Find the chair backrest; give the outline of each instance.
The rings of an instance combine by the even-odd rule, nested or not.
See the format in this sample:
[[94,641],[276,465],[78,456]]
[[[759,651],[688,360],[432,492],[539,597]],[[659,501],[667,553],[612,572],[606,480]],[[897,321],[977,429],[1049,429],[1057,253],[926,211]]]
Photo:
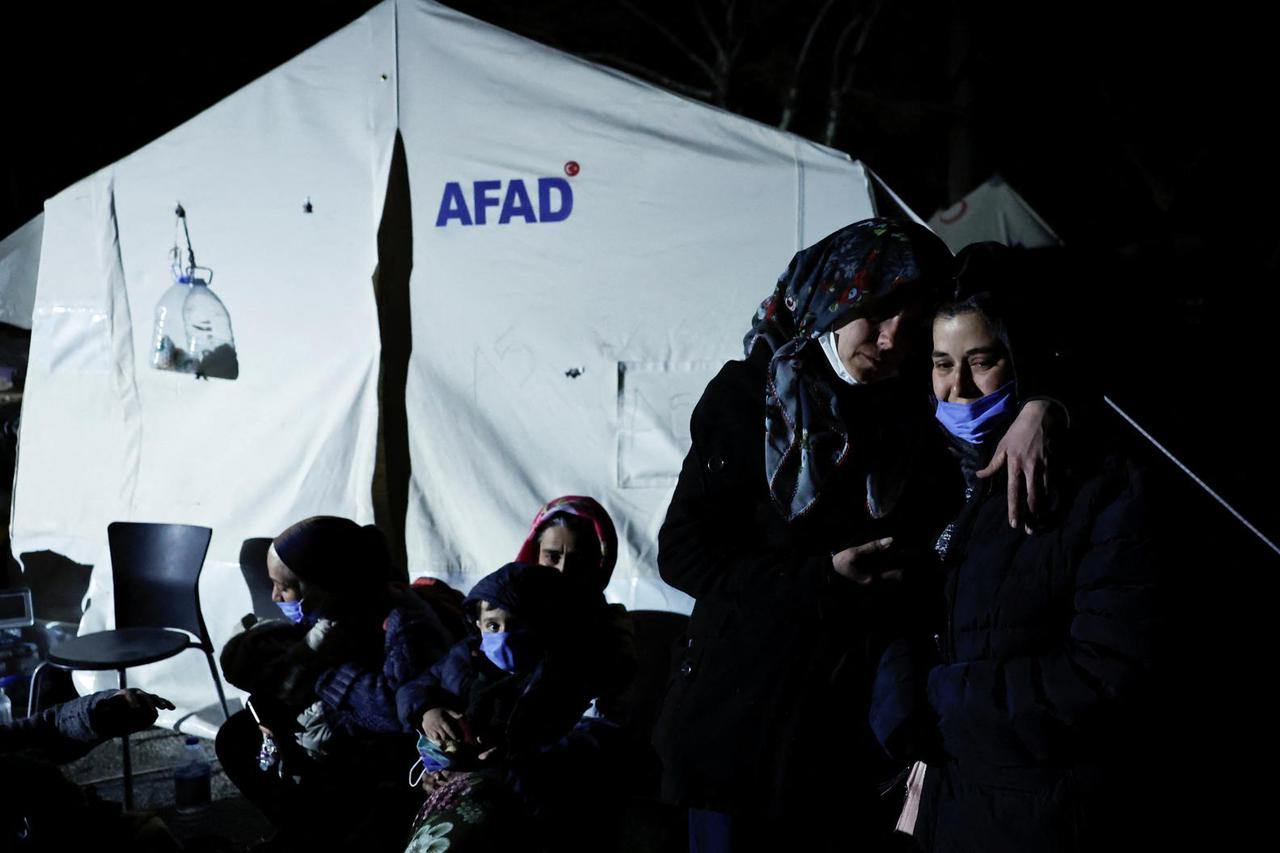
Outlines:
[[267,552],[273,540],[267,537],[244,539],[240,553],[240,569],[251,596],[253,613],[261,619],[281,617],[281,612],[272,599],[272,583],[267,571],[266,560]]
[[688,616],[666,611],[634,610],[628,612],[634,627],[639,668],[636,677],[633,713],[633,724],[639,732],[650,733],[659,711],[669,682],[672,662],[687,630]]
[[116,627],[165,627],[182,629],[194,633],[207,647],[209,640],[200,608],[198,582],[211,537],[210,528],[189,525],[134,522],[114,522],[107,526],[114,587]]

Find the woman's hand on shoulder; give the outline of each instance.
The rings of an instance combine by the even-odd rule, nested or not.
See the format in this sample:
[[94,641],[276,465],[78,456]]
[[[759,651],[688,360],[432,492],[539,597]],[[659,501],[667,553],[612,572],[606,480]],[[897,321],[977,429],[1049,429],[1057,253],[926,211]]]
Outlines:
[[[1028,523],[1049,500],[1051,491],[1049,446],[1054,432],[1059,428],[1059,417],[1053,401],[1042,398],[1030,400],[1023,405],[1017,417],[1002,437],[989,464],[976,474],[981,479],[995,475],[1003,466],[1008,466],[1007,488],[1008,516],[1010,526],[1015,528],[1021,525],[1030,532]],[[1024,504],[1027,514],[1023,514]]]

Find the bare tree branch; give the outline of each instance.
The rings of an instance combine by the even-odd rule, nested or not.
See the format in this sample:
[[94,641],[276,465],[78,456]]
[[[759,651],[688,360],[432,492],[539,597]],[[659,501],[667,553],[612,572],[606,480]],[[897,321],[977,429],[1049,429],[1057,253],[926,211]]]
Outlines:
[[719,0],[723,10],[724,28],[723,34],[719,34],[709,18],[701,2],[695,2],[695,8],[699,21],[715,50],[715,58],[713,84],[715,89],[714,104],[728,108],[728,97],[734,64],[744,45],[745,38],[737,32],[736,21],[736,0]]
[[794,118],[795,108],[799,93],[799,83],[802,70],[813,41],[825,16],[836,0],[827,0],[821,8],[810,24],[794,67],[790,84],[785,94],[781,117],[778,126],[782,130],[788,130]]
[[712,65],[690,48],[667,27],[629,0],[619,0],[620,4],[638,18],[653,28],[704,72],[710,80],[715,81],[716,73]]
[[884,7],[884,0],[876,0],[861,30],[857,41],[854,47],[852,62],[856,62],[866,45],[867,40],[872,30],[875,21]]
[[840,61],[847,41],[862,23],[863,17],[861,13],[855,12],[841,31],[834,48],[830,68],[831,85],[835,86],[841,67]]
[[582,55],[588,60],[603,63],[637,75],[664,87],[700,100],[710,102],[715,94],[711,88],[697,87],[663,75],[641,64],[614,54],[594,52]]
[[726,51],[717,34],[715,29],[708,18],[700,0],[694,0],[694,8],[698,19],[706,36],[711,43],[717,56],[723,56]]
[[832,145],[838,129],[843,109],[843,89],[845,81],[840,78],[841,65],[840,60],[847,41],[862,23],[864,18],[861,13],[855,12],[840,33],[835,44],[831,60],[828,90],[827,121],[823,136],[823,144]]
[[[844,103],[852,87],[853,79],[860,55],[865,47],[874,22],[885,5],[883,0],[875,0],[869,13],[855,12],[839,36],[833,55],[828,96],[828,108],[827,123],[824,134],[824,144],[833,145],[842,116]],[[848,40],[855,31],[858,35],[847,63],[842,69],[841,58]]]

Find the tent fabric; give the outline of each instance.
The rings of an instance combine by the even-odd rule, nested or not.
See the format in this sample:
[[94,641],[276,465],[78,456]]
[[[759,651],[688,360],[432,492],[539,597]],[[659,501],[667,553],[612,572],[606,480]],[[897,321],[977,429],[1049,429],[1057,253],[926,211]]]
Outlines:
[[620,534],[620,559],[606,595],[629,606],[687,611],[691,602],[656,577],[656,536],[689,441],[687,420],[706,383],[726,360],[741,357],[741,342],[754,310],[797,249],[854,220],[872,215],[866,172],[846,156],[534,43],[432,3],[416,2],[399,6],[400,121],[410,176],[414,229],[411,301],[414,342],[407,391],[412,465],[406,536],[410,573],[441,575],[464,587],[513,558],[530,518],[547,499],[562,494],[592,494],[611,512]]
[[993,176],[951,207],[934,213],[926,223],[955,252],[974,242],[995,241],[1010,246],[1033,248],[1061,245],[1061,240],[1028,203],[1008,184],[998,176]]
[[0,241],[0,322],[31,330],[43,229],[44,214],[43,212]]
[[[635,607],[688,611],[691,601],[662,583],[655,568],[656,537],[688,440],[688,418],[705,384],[725,360],[737,358],[751,315],[795,250],[872,211],[867,172],[847,156],[541,46],[425,0],[388,0],[354,23],[136,153],[69,188],[46,204],[12,528],[15,553],[48,549],[94,567],[81,632],[110,626],[112,607],[106,526],[115,519],[193,523],[215,531],[200,588],[214,643],[222,644],[251,603],[236,566],[241,542],[319,512],[371,522],[380,343],[373,285],[379,228],[396,130],[404,140],[412,218],[412,346],[406,395],[412,473],[406,531],[410,574],[444,576],[462,588],[515,556],[531,516],[550,496],[595,495],[612,514],[622,541],[609,597]],[[198,262],[216,271],[211,284],[230,314],[241,371],[233,381],[152,369],[154,310],[170,283],[175,199],[184,205]],[[130,683],[164,693],[180,707],[165,724],[214,702],[206,666],[185,656],[130,672]]]
[[[94,567],[81,633],[111,625],[112,603],[106,528],[115,519],[203,524],[215,530],[202,583],[205,615],[216,642],[223,642],[250,603],[237,567],[242,539],[275,534],[300,517],[326,512],[372,522],[371,482],[376,448],[379,333],[371,277],[376,266],[376,233],[395,131],[393,8],[384,6],[134,154],[73,186],[47,203],[11,533],[15,553],[49,549]],[[185,206],[197,261],[215,270],[212,285],[230,314],[241,369],[237,380],[201,379],[151,368],[154,307],[172,283],[169,252],[174,241],[175,199]],[[215,699],[206,666],[192,653],[130,673],[131,683],[161,691],[187,712]]]

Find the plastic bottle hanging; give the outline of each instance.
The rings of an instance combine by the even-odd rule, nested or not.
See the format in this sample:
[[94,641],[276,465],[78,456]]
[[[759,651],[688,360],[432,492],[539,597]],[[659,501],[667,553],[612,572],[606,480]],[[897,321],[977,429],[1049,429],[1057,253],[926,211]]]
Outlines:
[[180,203],[174,211],[187,244],[187,263],[183,265],[181,250],[175,233],[172,270],[174,281],[156,305],[152,364],[157,369],[193,374],[198,378],[218,378],[235,380],[238,376],[238,362],[229,314],[223,304],[210,287],[214,272],[206,267],[197,266],[190,239],[185,210]]

